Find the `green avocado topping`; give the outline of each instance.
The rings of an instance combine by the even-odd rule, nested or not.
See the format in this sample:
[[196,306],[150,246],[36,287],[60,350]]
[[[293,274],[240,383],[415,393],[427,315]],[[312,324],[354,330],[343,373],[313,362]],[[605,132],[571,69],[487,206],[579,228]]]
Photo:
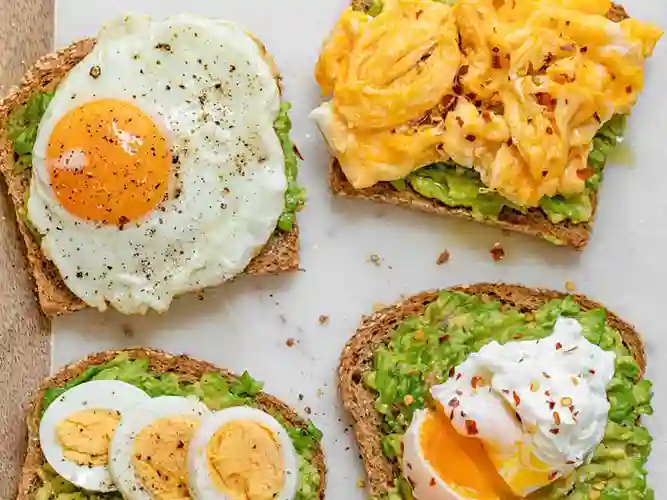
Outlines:
[[[218,374],[214,372],[204,374],[199,381],[193,383],[181,380],[177,374],[171,373],[156,374],[150,373],[147,359],[130,360],[127,354],[122,354],[109,363],[90,366],[80,376],[61,387],[48,389],[45,393],[43,401],[43,412],[56,399],[69,389],[83,383],[93,380],[118,380],[129,383],[145,391],[152,397],[169,395],[178,396],[196,396],[210,409],[214,411],[234,406],[247,406],[258,407],[255,398],[262,388],[262,384],[254,379],[245,371],[236,382],[230,383]],[[272,415],[284,426],[291,438],[298,456],[299,478],[298,490],[294,500],[313,500],[319,498],[320,476],[319,469],[312,463],[323,433],[308,420],[306,427],[296,427],[285,420],[280,414],[273,411]],[[35,496],[35,500],[122,500],[122,496],[117,492],[103,494],[83,490],[68,482],[56,474],[50,466],[44,465],[40,471],[41,484]]]
[[[499,302],[464,293],[444,291],[426,309],[422,317],[411,317],[398,326],[387,345],[382,346],[375,352],[373,369],[365,374],[364,384],[376,394],[375,407],[382,417],[382,449],[387,458],[400,468],[401,442],[415,411],[426,406],[430,387],[447,380],[452,369],[492,340],[504,343],[516,340],[534,340],[550,336],[557,318],[561,316],[575,318],[581,323],[584,336],[591,342],[616,354],[615,374],[607,389],[607,395],[610,403],[609,420],[603,440],[596,448],[590,461],[576,469],[572,474],[541,490],[534,498],[582,500],[593,498],[601,500],[653,500],[653,492],[647,485],[645,465],[651,450],[651,437],[640,421],[641,415],[651,415],[652,382],[640,378],[640,368],[623,342],[619,333],[607,324],[605,311],[601,309],[582,311],[571,297],[551,301],[532,314],[520,312],[504,306]],[[413,500],[411,489],[403,477],[396,477],[396,486],[383,500]]]
[[[418,170],[409,175],[406,180],[415,192],[427,198],[434,199],[450,207],[461,207],[470,209],[473,217],[479,219],[497,219],[504,208],[525,212],[525,208],[519,207],[498,193],[485,187],[476,171],[459,166],[454,163],[438,163]],[[617,115],[601,127],[593,141],[593,146],[588,158],[588,165],[594,173],[586,182],[585,191],[576,195],[545,197],[540,201],[540,207],[552,223],[567,221],[577,224],[590,221],[593,214],[592,196],[601,184],[604,166],[610,154],[622,138],[625,127],[625,116]]]
[[[14,154],[16,173],[31,169],[32,164],[32,153],[37,135],[39,124],[49,104],[54,96],[53,92],[38,92],[32,94],[24,106],[16,110],[10,115],[8,125],[8,136],[12,143]],[[304,188],[297,185],[298,167],[298,160],[294,144],[290,137],[292,125],[288,114],[291,104],[282,102],[279,113],[274,123],[274,128],[282,146],[285,160],[285,170],[287,181],[287,188],[285,194],[285,207],[278,221],[278,229],[285,232],[290,232],[293,228],[296,218],[296,214],[303,206],[306,198]],[[28,223],[28,219],[24,217]]]

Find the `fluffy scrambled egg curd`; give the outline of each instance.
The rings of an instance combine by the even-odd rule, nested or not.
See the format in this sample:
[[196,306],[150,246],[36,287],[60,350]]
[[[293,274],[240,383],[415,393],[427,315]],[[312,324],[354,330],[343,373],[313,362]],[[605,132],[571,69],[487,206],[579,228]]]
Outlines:
[[144,488],[150,492],[155,498],[174,500],[183,499],[190,499],[188,484],[187,459],[187,448],[198,425],[198,420],[194,418],[178,417],[157,419],[150,425],[143,428],[136,437],[133,450],[133,464],[136,474]]
[[615,114],[628,114],[644,86],[644,59],[650,56],[663,31],[655,26],[632,19],[612,20],[612,3],[608,0],[459,0],[453,5],[431,0],[386,0],[381,12],[374,18],[349,7],[342,15],[321,52],[315,75],[324,93],[333,97],[313,114],[349,181],[357,190],[384,181],[397,180],[428,164],[449,160],[478,171],[484,184],[520,206],[537,206],[541,197],[582,192],[591,173],[586,163],[596,132]]
[[108,462],[108,456],[109,444],[116,427],[120,421],[120,412],[101,409],[90,409],[73,413],[59,422],[56,427],[56,438],[62,449],[62,454],[64,458],[78,465],[91,467],[96,466],[105,466]]
[[207,458],[209,473],[216,487],[231,500],[269,500],[277,497],[284,487],[285,466],[282,451],[274,433],[259,422],[248,420],[237,420],[226,424],[217,431],[210,440],[207,447]]

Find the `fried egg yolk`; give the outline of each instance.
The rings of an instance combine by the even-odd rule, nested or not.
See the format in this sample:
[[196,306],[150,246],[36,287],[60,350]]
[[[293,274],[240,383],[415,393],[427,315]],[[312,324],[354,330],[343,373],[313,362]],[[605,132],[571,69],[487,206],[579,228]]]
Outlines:
[[120,414],[115,411],[96,409],[90,409],[73,413],[57,424],[56,431],[56,438],[63,450],[63,457],[77,465],[94,466],[105,466],[108,462],[108,456],[109,444],[116,427],[120,421]]
[[285,466],[280,447],[273,432],[258,422],[246,420],[231,422],[221,427],[210,440],[207,449],[207,460],[209,472],[217,489],[235,500],[268,500],[276,497],[283,490]]
[[132,460],[135,471],[143,486],[156,498],[181,499],[189,499],[187,471],[187,448],[198,425],[198,420],[178,417],[159,419],[140,431],[135,440]]
[[134,105],[118,99],[104,99],[85,103],[73,109],[63,116],[52,131],[47,150],[47,161],[52,189],[61,205],[70,213],[79,218],[105,224],[122,225],[143,217],[162,201],[167,193],[171,159],[168,141],[150,116]]
[[442,410],[438,407],[438,411],[429,412],[426,416],[420,431],[420,446],[424,457],[428,462],[435,473],[449,486],[458,493],[468,498],[475,498],[481,500],[509,500],[518,498],[500,476],[480,440],[473,437],[465,437],[458,433]]

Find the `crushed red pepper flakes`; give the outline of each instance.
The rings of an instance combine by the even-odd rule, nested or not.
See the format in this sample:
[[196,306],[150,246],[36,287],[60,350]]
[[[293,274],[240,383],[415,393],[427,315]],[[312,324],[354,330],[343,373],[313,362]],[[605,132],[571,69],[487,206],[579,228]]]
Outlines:
[[556,405],[555,401],[548,401],[550,411],[554,409]]
[[455,371],[454,367],[452,367],[449,372],[449,377],[453,377],[455,375]]
[[505,251],[501,244],[498,242],[496,242],[490,251],[492,257],[494,261],[499,261],[504,259],[505,257]]
[[558,435],[560,431],[560,429],[556,428],[552,428],[551,430],[550,428],[550,433],[552,433],[554,435]]
[[549,481],[554,481],[558,475],[559,474],[555,471],[554,471],[550,473],[548,477]]
[[448,402],[448,406],[454,408],[458,407],[460,404],[460,402],[458,398],[454,397]]
[[465,420],[465,424],[467,433],[469,435],[476,435],[479,433],[476,422],[475,420]]
[[517,407],[518,405],[519,407],[521,400],[519,396],[516,392],[517,391],[512,391],[513,399]]
[[562,345],[559,341],[557,344],[556,342],[555,348],[556,346],[556,350],[558,350],[562,349]]
[[448,250],[444,250],[438,257],[436,261],[437,266],[438,265],[442,265],[448,262],[450,258],[450,254]]
[[561,419],[559,414],[556,410],[553,414],[554,421],[556,425],[560,425],[561,423]]
[[456,376],[456,380],[458,380],[462,377],[462,373],[457,373]]

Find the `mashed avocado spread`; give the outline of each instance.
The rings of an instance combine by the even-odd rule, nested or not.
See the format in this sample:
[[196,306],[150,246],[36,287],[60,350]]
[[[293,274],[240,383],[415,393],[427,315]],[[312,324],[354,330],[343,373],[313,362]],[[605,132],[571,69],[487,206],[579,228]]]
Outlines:
[[[7,129],[9,138],[12,142],[14,154],[15,170],[19,173],[30,169],[32,164],[32,152],[37,136],[40,121],[53,97],[54,92],[35,92],[28,100],[23,107],[18,109],[10,115]],[[281,143],[285,159],[285,172],[288,184],[285,193],[285,207],[278,221],[278,229],[285,232],[292,231],[296,218],[296,214],[306,202],[305,190],[297,184],[298,166],[298,160],[290,134],[292,126],[288,113],[291,104],[283,102],[278,115],[274,123],[274,128]],[[28,225],[32,229],[26,214],[22,209],[21,214]]]
[[[422,316],[409,318],[396,329],[387,345],[381,347],[375,352],[373,369],[365,374],[364,384],[376,394],[376,408],[382,417],[382,449],[387,458],[398,467],[400,463],[402,437],[411,422],[414,412],[425,407],[430,387],[447,380],[452,369],[492,340],[504,343],[514,340],[533,340],[546,337],[552,332],[556,319],[561,316],[575,318],[582,324],[583,335],[591,342],[616,354],[614,377],[606,389],[610,404],[609,419],[603,440],[597,447],[590,462],[578,468],[570,475],[541,490],[530,498],[585,500],[652,500],[655,494],[647,485],[645,465],[651,450],[651,435],[640,423],[640,416],[651,414],[652,382],[640,378],[640,369],[618,332],[606,324],[606,312],[602,308],[583,312],[572,298],[553,300],[534,313],[523,313],[504,306],[500,302],[485,300],[478,296],[457,292],[443,291],[437,300],[429,305]],[[413,500],[411,488],[401,477],[396,477],[396,487],[383,500]]]
[[[126,354],[122,354],[107,364],[90,366],[84,373],[64,386],[46,390],[43,401],[43,411],[56,399],[67,390],[80,384],[93,380],[119,380],[139,387],[153,397],[169,395],[178,396],[195,395],[213,411],[230,407],[242,405],[257,407],[255,397],[262,388],[261,384],[245,373],[237,381],[230,383],[218,374],[213,372],[204,374],[199,381],[193,383],[180,380],[175,373],[154,374],[149,371],[147,360],[130,360]],[[318,469],[312,462],[322,434],[310,421],[305,428],[296,427],[285,421],[280,414],[269,411],[286,429],[298,454],[299,484],[295,500],[313,500],[319,498],[320,476]],[[122,500],[122,496],[117,492],[103,494],[82,490],[58,476],[50,466],[44,465],[39,473],[42,483],[39,487],[34,500]]]

